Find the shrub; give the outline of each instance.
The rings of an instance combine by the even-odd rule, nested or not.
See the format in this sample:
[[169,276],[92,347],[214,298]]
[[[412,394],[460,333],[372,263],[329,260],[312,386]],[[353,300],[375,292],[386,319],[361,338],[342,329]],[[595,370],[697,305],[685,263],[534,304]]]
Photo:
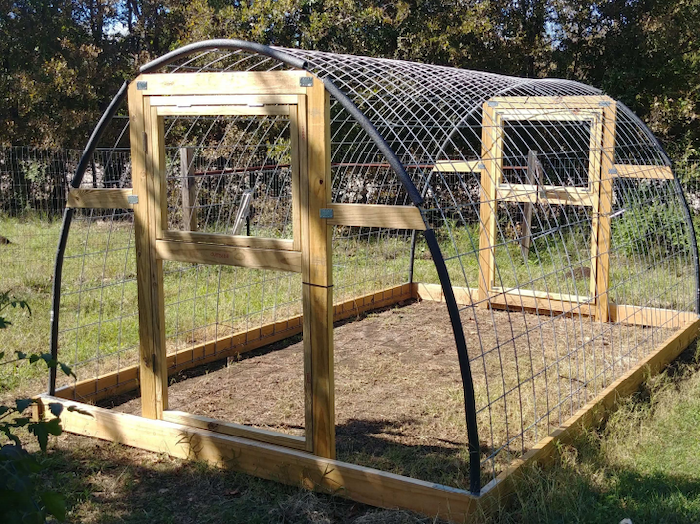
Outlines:
[[[59,404],[50,404],[49,409],[56,419],[32,421],[27,412],[37,400],[31,399],[17,399],[14,405],[0,405],[0,451],[0,521],[4,523],[24,522],[45,522],[49,514],[61,521],[65,520],[65,501],[60,494],[43,488],[40,481],[40,474],[43,468],[36,458],[25,450],[16,431],[23,428],[35,436],[42,451],[46,451],[49,435],[60,435],[62,431],[59,417],[63,406]],[[0,293],[0,329],[7,329],[12,324],[3,316],[8,307],[23,309],[32,314],[26,301],[17,300],[6,293]],[[27,354],[17,351],[15,360],[28,360],[31,365],[44,362],[48,368],[59,367],[67,374],[73,374],[68,367],[53,360],[50,354]],[[0,361],[5,360],[5,353],[0,351]]]

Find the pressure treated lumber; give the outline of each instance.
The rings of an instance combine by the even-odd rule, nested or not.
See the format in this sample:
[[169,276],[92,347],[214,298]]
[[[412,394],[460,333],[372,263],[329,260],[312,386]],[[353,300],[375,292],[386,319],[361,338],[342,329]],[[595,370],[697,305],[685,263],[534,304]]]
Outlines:
[[138,90],[136,82],[132,82],[129,87],[128,96],[133,185],[135,194],[140,195],[139,203],[134,206],[134,223],[136,255],[139,328],[140,383],[143,416],[149,418],[160,418],[167,407],[167,367],[165,357],[164,311],[162,262],[157,261],[155,255],[155,229],[160,222],[156,218],[161,208],[158,204],[160,185],[154,181],[160,169],[164,167],[164,154],[148,155],[147,150],[153,151],[153,141],[157,142],[162,129],[157,118],[153,122],[153,115],[147,99],[142,96],[142,91]]
[[480,301],[486,300],[495,279],[495,255],[497,196],[497,188],[501,181],[502,167],[502,130],[501,123],[496,118],[493,106],[486,102],[483,106],[482,131],[482,151],[481,156],[484,167],[481,171],[480,211],[479,260],[478,297]]
[[327,223],[333,225],[368,227],[377,227],[395,229],[425,230],[426,226],[419,209],[413,206],[378,205],[368,204],[339,204],[335,203],[327,205],[333,212],[333,218],[327,219]]
[[308,149],[306,145],[306,139],[308,135],[307,124],[307,107],[305,95],[297,95],[296,106],[291,108],[289,117],[290,133],[291,179],[292,213],[293,243],[293,249],[300,251],[302,247],[301,240],[302,215],[301,206],[302,197],[301,192],[301,172],[306,173],[308,166],[307,161]]
[[226,265],[260,269],[272,269],[293,272],[301,272],[301,253],[294,251],[240,247],[225,245],[210,244],[164,240],[156,240],[156,254],[159,260],[167,260],[198,264]]
[[[591,316],[594,310],[591,297],[579,297],[571,295],[514,289],[504,291],[499,288],[493,288],[490,306],[499,309],[536,311],[542,314],[560,314],[564,313]],[[698,317],[696,313],[667,309],[618,304],[609,303],[610,321],[623,324],[674,329],[693,321]],[[413,292],[416,299],[441,302],[445,301],[441,286],[437,284],[413,283]],[[479,303],[478,289],[454,286],[453,291],[458,305],[473,305]]]
[[152,420],[46,395],[38,397],[41,413],[49,414],[49,404],[62,404],[61,424],[65,431],[119,443],[151,451],[167,453],[174,457],[206,461],[214,465],[232,468],[252,475],[340,496],[380,507],[409,509],[432,517],[436,516],[461,523],[478,509],[486,512],[512,494],[518,479],[528,466],[538,463],[547,465],[556,457],[558,446],[571,441],[586,428],[598,425],[606,418],[618,400],[633,393],[646,378],[657,373],[680,354],[698,336],[699,318],[665,341],[634,368],[606,388],[594,399],[578,411],[559,428],[543,439],[520,458],[515,460],[493,481],[483,488],[480,496],[476,497],[466,491],[380,471],[339,461],[322,458],[300,451],[160,420]]
[[[590,96],[519,96],[493,97],[490,101],[496,104],[499,109],[509,110],[533,110],[533,109],[550,111],[553,109],[559,110],[560,109],[572,112],[583,109],[586,110],[600,111],[604,104],[614,101],[609,96],[592,95]],[[555,106],[554,108],[547,106]]]
[[226,435],[162,420],[153,420],[43,395],[38,398],[44,413],[49,413],[48,407],[51,402],[63,405],[61,422],[65,431],[119,443],[150,451],[164,453],[177,458],[205,461],[213,465],[232,469],[256,476],[299,487],[344,497],[360,502],[386,508],[402,508],[460,523],[477,508],[477,497],[463,490],[402,476],[348,463],[320,457],[305,452],[243,438]]
[[616,164],[614,166],[616,176],[622,178],[652,179],[663,180],[672,180],[674,177],[672,170],[669,166],[654,165],[642,165]]
[[158,116],[256,116],[288,116],[290,111],[289,106],[267,106],[255,107],[241,106],[217,105],[215,106],[172,107],[171,106],[159,107],[157,111]]
[[209,233],[171,230],[164,230],[159,240],[169,240],[181,242],[208,244],[212,246],[220,246],[243,247],[284,251],[299,251],[294,248],[294,242],[290,239],[284,239],[259,237],[240,235],[232,235]]
[[[183,74],[152,73],[139,75],[134,83],[138,82],[146,88],[141,90],[143,96],[166,95],[230,95],[234,93],[257,95],[270,94],[305,94],[307,87],[300,87],[300,78],[311,76],[306,71],[263,71],[261,72],[226,72]],[[317,78],[314,83],[320,82]]]
[[433,168],[434,172],[468,173],[481,171],[483,165],[481,160],[465,161],[454,160],[456,161],[447,160],[445,161],[440,161],[436,162]]
[[[173,375],[181,371],[229,357],[238,355],[298,334],[302,332],[302,316],[299,315],[259,327],[179,350],[167,356],[168,375]],[[57,389],[56,396],[86,402],[94,402],[138,389],[139,365],[122,368],[118,371],[107,373],[95,378],[85,379],[68,386]],[[342,302],[334,306],[334,321],[350,318],[370,310],[385,307],[404,301],[411,300],[414,296],[411,284],[403,284]]]
[[521,202],[530,204],[536,201],[545,205],[564,205],[585,206],[589,207],[593,205],[593,197],[589,189],[547,185],[545,186],[540,186],[528,184],[501,184],[497,190],[497,196],[498,200],[510,202]]
[[301,172],[301,194],[302,292],[306,406],[306,438],[312,452],[319,457],[335,458],[335,410],[334,385],[333,328],[332,229],[325,219],[320,218],[320,212],[331,199],[330,126],[330,97],[322,83],[317,81],[307,92],[307,137],[300,136],[300,146],[307,149],[307,169]]
[[264,442],[294,449],[305,450],[306,446],[305,438],[301,437],[239,424],[225,422],[209,417],[191,414],[180,411],[172,411],[168,410],[163,412],[163,420],[191,427],[208,430],[226,435],[242,437],[262,442]]
[[609,318],[609,298],[608,293],[610,278],[611,224],[614,179],[613,170],[615,147],[616,119],[616,105],[613,101],[603,108],[603,124],[599,130],[602,135],[602,148],[600,156],[600,175],[593,183],[594,201],[592,227],[592,243],[591,254],[592,258],[590,291],[595,300],[595,319],[600,322],[607,322]]
[[652,327],[660,327],[668,329],[677,329],[686,324],[695,320],[698,317],[696,313],[678,311],[676,310],[628,305],[618,305],[610,302],[609,307],[610,321],[625,324],[638,325]]
[[[298,102],[298,95],[272,94],[245,94],[231,95],[219,94],[217,95],[195,95],[173,96],[151,96],[151,105],[159,107],[162,106],[187,107],[212,106],[238,106],[242,108],[254,109],[261,105],[292,105]],[[150,74],[147,78],[151,78]],[[275,77],[275,72],[272,72]]]
[[132,208],[132,204],[128,202],[128,198],[132,193],[132,189],[108,188],[104,189],[71,189],[68,194],[67,203],[67,207],[72,208],[116,209],[128,209]]

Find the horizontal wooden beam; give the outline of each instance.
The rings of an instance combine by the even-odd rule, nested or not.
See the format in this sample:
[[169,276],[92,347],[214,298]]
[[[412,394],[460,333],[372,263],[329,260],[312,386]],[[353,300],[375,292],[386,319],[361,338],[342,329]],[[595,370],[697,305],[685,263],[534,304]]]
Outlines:
[[[594,302],[592,297],[587,297],[529,290],[505,289],[495,288],[489,300],[490,305],[498,309],[520,310],[545,312],[549,311],[555,314],[579,314],[585,316],[590,316]],[[610,321],[623,324],[650,327],[662,327],[668,329],[676,329],[698,318],[697,313],[667,309],[615,304],[611,302],[609,306],[610,310]],[[438,284],[414,283],[414,295],[420,299],[441,302],[445,301],[442,287]],[[478,289],[454,286],[453,291],[458,305],[474,305],[479,303]]]
[[289,239],[283,239],[235,235],[218,234],[193,231],[164,230],[161,234],[161,239],[183,242],[207,244],[214,246],[226,246],[276,250],[283,251],[294,251],[293,240]]
[[[590,299],[585,298],[579,299],[572,295],[550,294],[537,291],[512,289],[504,291],[497,288],[492,290],[489,298],[485,300],[490,306],[497,309],[520,310],[544,312],[550,312],[556,314],[565,314],[574,313],[586,316],[590,315]],[[418,297],[423,300],[427,300],[444,302],[445,298],[441,286],[437,284],[428,284],[418,283],[413,285]],[[478,288],[452,287],[458,305],[475,305],[479,303]]]
[[72,208],[120,209],[127,209],[132,208],[132,204],[128,202],[128,198],[132,193],[132,188],[104,188],[102,189],[70,189],[67,200],[67,207]]
[[508,185],[502,184],[497,189],[497,198],[503,201],[546,204],[553,205],[562,205],[593,206],[593,195],[589,189],[581,188],[553,186],[541,186],[526,184],[516,184]]
[[61,423],[64,431],[118,443],[179,458],[204,461],[216,466],[229,468],[259,477],[291,485],[348,498],[363,503],[386,508],[400,508],[461,523],[477,509],[478,498],[464,490],[402,476],[344,462],[315,456],[310,453],[161,420],[153,420],[46,395],[42,395],[38,400],[45,413],[50,413],[49,404],[62,404]]
[[376,227],[396,229],[426,230],[425,224],[418,208],[411,206],[378,205],[368,204],[331,204],[327,207],[333,210],[333,218],[327,219],[328,224],[337,225],[365,227]]
[[592,316],[594,305],[590,302],[583,301],[579,302],[575,302],[546,297],[530,296],[513,291],[491,295],[488,300],[490,306],[495,309],[522,310],[529,312],[545,313],[571,315],[577,315]]
[[464,161],[453,161],[447,160],[445,161],[440,161],[436,162],[433,168],[433,172],[450,172],[459,173],[480,172],[483,166],[482,160]]
[[571,108],[571,110],[579,110],[583,109],[596,110],[602,110],[603,104],[608,103],[614,103],[613,99],[606,96],[592,95],[590,96],[521,96],[495,97],[490,99],[489,102],[497,104],[496,107],[500,110],[501,108],[516,109],[520,108],[531,110],[533,109],[546,110],[552,109],[549,106]]
[[[438,284],[414,283],[413,286],[415,298],[422,300],[441,302],[445,302],[442,286]],[[477,288],[470,288],[454,286],[452,288],[456,301],[458,305],[469,305],[476,304],[479,300]]]
[[620,164],[615,164],[613,168],[617,171],[615,176],[622,178],[650,179],[673,180],[674,178],[673,172],[669,166],[655,165],[642,165]]
[[156,111],[157,115],[161,117],[166,116],[265,116],[288,116],[290,111],[289,106],[279,105],[264,105],[259,107],[243,106],[219,105],[205,106],[197,105],[188,107],[166,106],[158,107]]
[[657,374],[676,358],[697,338],[700,327],[700,319],[696,319],[692,322],[684,325],[682,329],[669,337],[633,368],[607,387],[596,397],[581,408],[561,426],[539,442],[520,458],[515,460],[493,481],[482,489],[482,497],[494,496],[501,499],[513,492],[517,479],[526,471],[526,467],[535,463],[546,465],[555,459],[560,445],[570,443],[587,428],[599,426],[607,417],[617,402],[637,391],[642,383],[649,377]]
[[617,323],[655,327],[660,327],[668,329],[676,329],[684,325],[697,319],[698,315],[694,313],[675,310],[629,305],[619,305],[612,303],[610,305],[610,320]]
[[304,437],[285,434],[277,432],[244,425],[225,422],[209,417],[191,414],[180,411],[175,411],[165,410],[163,413],[163,420],[182,425],[206,430],[227,435],[247,438],[258,441],[301,450],[306,450],[306,441]]
[[151,106],[161,107],[166,106],[182,107],[201,106],[249,106],[270,105],[293,105],[297,104],[299,95],[252,95],[217,95],[213,96],[203,95],[179,96],[152,96],[150,99]]
[[511,121],[537,121],[578,122],[591,121],[602,118],[602,107],[597,110],[591,109],[580,110],[572,107],[557,107],[553,106],[544,108],[506,107],[497,109],[497,116],[500,120]]
[[492,291],[497,294],[505,293],[517,296],[539,298],[556,300],[574,303],[589,303],[593,301],[593,297],[577,295],[565,294],[527,289],[494,287]]
[[[263,326],[178,350],[166,356],[169,377],[184,370],[247,352],[299,334],[302,330],[302,314],[291,318],[263,325]],[[55,395],[62,398],[93,402],[135,390],[138,386],[139,374],[139,365],[134,365],[93,378],[82,380],[57,390]],[[350,318],[364,312],[388,306],[414,298],[411,284],[404,284],[351,299],[334,305],[334,321]]]
[[[306,94],[306,87],[300,86],[300,78],[313,76],[305,71],[293,71],[234,72],[225,72],[168,74],[166,73],[142,74],[135,80],[141,88],[144,96],[163,95],[231,95],[232,93],[257,95],[268,94]],[[313,77],[316,82],[321,81]]]
[[198,243],[167,240],[156,240],[156,255],[159,259],[198,264],[228,265],[251,268],[279,270],[293,272],[301,272],[301,252],[270,249],[262,249]]

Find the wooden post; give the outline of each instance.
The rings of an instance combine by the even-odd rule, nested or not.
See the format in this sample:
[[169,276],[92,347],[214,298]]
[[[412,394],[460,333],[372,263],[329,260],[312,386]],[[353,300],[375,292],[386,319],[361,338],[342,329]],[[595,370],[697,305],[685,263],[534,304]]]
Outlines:
[[198,227],[197,223],[196,190],[193,161],[194,155],[194,148],[190,147],[182,147],[180,150],[180,171],[182,179],[182,188],[183,230],[196,231]]
[[[522,254],[525,260],[528,260],[531,243],[531,231],[532,215],[534,206],[533,202],[528,202],[523,204],[523,220],[521,226],[521,237],[520,241]],[[528,154],[527,168],[528,184],[538,186],[538,192],[541,182],[540,163],[537,157],[537,152],[530,150]],[[535,201],[538,199],[536,195]]]
[[616,128],[616,106],[614,101],[609,100],[607,105],[603,107],[602,125],[598,126],[603,137],[596,137],[597,143],[602,145],[600,157],[600,169],[599,180],[594,183],[594,202],[592,226],[592,254],[591,293],[595,298],[595,319],[600,322],[608,322],[610,317],[609,310],[609,298],[608,293],[610,277],[611,219],[612,208],[613,188],[614,151]]
[[307,147],[307,170],[301,171],[301,202],[302,228],[303,334],[304,342],[306,387],[311,401],[311,407],[306,424],[306,435],[312,452],[316,455],[327,458],[335,458],[335,424],[333,356],[333,316],[331,228],[320,215],[321,208],[326,208],[331,199],[330,154],[330,103],[329,96],[321,82],[314,77],[313,86],[307,90],[307,135],[300,131],[299,148]]
[[165,154],[162,145],[163,123],[151,109],[148,97],[143,97],[143,91],[138,90],[136,80],[130,85],[128,94],[132,167],[133,194],[138,198],[138,204],[133,204],[137,270],[140,354],[140,383],[142,407],[142,416],[159,420],[167,406],[167,365],[165,343],[162,261],[156,259],[156,233],[162,225],[164,212],[162,171],[165,165]]
[[497,121],[494,108],[489,101],[483,104],[482,135],[482,159],[484,166],[481,173],[479,260],[478,298],[483,307],[488,307],[487,299],[495,281],[495,257],[497,198],[497,188],[499,184],[502,165],[502,140],[500,136],[500,121]]

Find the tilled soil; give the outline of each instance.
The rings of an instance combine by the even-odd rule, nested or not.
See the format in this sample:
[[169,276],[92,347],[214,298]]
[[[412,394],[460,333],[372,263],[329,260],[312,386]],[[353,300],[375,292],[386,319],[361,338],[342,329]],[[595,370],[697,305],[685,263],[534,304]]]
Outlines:
[[[427,301],[415,302],[369,314],[364,318],[337,324],[334,331],[337,458],[431,481],[464,487],[468,478],[467,443],[462,379],[451,326],[445,304]],[[495,457],[493,467],[482,468],[488,478],[504,464],[534,444],[668,335],[669,331],[591,322],[587,319],[557,317],[469,308],[461,312],[466,336],[476,394],[482,461]],[[292,434],[304,435],[303,348],[300,336],[224,362],[183,372],[169,387],[169,408]],[[115,407],[121,411],[140,414],[140,400],[136,398]]]

